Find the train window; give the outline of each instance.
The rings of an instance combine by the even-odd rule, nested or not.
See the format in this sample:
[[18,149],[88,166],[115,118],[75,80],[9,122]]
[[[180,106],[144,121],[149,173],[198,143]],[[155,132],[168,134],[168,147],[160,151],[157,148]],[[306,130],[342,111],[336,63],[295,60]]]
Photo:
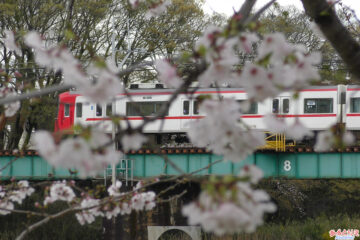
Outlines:
[[289,99],[283,99],[283,106],[282,104],[283,109],[283,113],[289,113]]
[[350,112],[353,113],[360,113],[360,98],[351,98],[350,101]]
[[[258,104],[255,102],[251,102],[250,105],[250,109],[249,107],[248,111],[241,112],[244,114],[257,114],[258,112]],[[246,101],[244,100],[237,100],[237,102],[241,104],[242,103]]]
[[82,116],[82,103],[76,103],[76,116],[77,118],[81,118]]
[[193,103],[193,114],[198,115],[199,113],[199,101],[196,101],[196,99]]
[[[126,115],[129,116],[149,116],[153,115],[158,114],[163,106],[167,104],[166,100],[161,102],[127,102],[126,105]],[[168,110],[165,114],[166,117],[168,114]]]
[[96,104],[96,116],[102,116],[102,106],[100,104]]
[[110,103],[111,104],[107,104],[106,107],[106,116],[111,116],[112,114],[112,104]]
[[183,115],[189,115],[189,111],[190,105],[189,101],[183,101]]
[[273,99],[272,109],[272,113],[279,113],[279,99]]
[[332,113],[333,111],[333,99],[331,98],[319,98],[317,99],[304,99],[304,113]]
[[69,104],[65,104],[64,107],[64,115],[65,117],[69,117],[70,115],[70,105]]

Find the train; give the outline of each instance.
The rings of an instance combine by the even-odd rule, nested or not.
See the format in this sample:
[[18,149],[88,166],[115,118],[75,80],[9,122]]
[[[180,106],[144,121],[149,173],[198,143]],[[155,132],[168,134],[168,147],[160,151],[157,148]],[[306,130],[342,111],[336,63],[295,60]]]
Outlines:
[[[242,119],[250,128],[267,131],[266,126],[262,120],[267,113],[272,113],[290,124],[297,120],[305,126],[316,133],[327,129],[335,124],[343,124],[347,130],[352,131],[358,138],[360,131],[360,86],[350,85],[336,85],[332,86],[311,86],[300,91],[295,99],[292,92],[283,92],[274,98],[270,98],[258,103],[251,103],[250,109],[242,114]],[[160,84],[151,84],[147,86],[139,84],[134,84],[123,94],[119,94],[112,103],[97,104],[89,102],[85,97],[76,92],[66,92],[59,94],[59,102],[58,113],[55,125],[55,131],[70,129],[75,124],[86,126],[95,124],[110,134],[112,130],[111,114],[125,116],[126,120],[121,120],[121,125],[129,124],[133,127],[139,126],[144,120],[144,116],[151,116],[158,113],[163,105],[168,102],[175,89],[166,88]],[[157,142],[173,139],[180,143],[186,141],[186,133],[189,128],[190,123],[205,116],[199,111],[199,103],[198,96],[203,95],[236,99],[240,103],[248,99],[245,91],[241,88],[195,88],[179,94],[168,110],[163,118],[152,122],[143,129],[144,133],[155,137]]]

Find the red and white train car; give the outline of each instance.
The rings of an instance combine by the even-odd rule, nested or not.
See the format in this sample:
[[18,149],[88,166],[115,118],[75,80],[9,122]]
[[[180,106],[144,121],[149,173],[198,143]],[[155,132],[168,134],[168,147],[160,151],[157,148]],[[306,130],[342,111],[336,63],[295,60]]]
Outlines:
[[[253,103],[248,112],[244,113],[242,117],[245,123],[255,129],[266,130],[262,118],[268,113],[273,113],[289,123],[293,122],[297,119],[310,129],[316,131],[324,130],[336,123],[346,123],[348,128],[352,130],[360,130],[360,89],[353,86],[338,85],[332,86],[312,87],[301,91],[296,99],[292,98],[292,93],[285,92],[273,99],[267,99],[260,103]],[[140,115],[151,116],[158,113],[163,105],[167,104],[174,90],[170,89],[147,89],[128,89],[127,96],[119,94],[115,102],[107,104],[96,104],[88,102],[86,98],[76,93],[67,92],[60,94],[58,116],[55,130],[67,129],[74,124],[89,125],[97,124],[108,132],[112,129],[110,117],[113,108],[116,115],[124,116],[127,120],[120,123],[125,127],[128,123],[135,127],[140,125],[145,119]],[[240,102],[247,99],[247,94],[243,89],[235,88],[223,88],[219,89],[209,88],[196,90],[194,94],[186,93],[181,93],[173,103],[163,118],[152,122],[145,127],[144,133],[154,134],[185,133],[189,127],[189,123],[204,116],[199,110],[196,97],[200,95],[212,95],[216,97],[220,95],[226,98],[234,98]]]

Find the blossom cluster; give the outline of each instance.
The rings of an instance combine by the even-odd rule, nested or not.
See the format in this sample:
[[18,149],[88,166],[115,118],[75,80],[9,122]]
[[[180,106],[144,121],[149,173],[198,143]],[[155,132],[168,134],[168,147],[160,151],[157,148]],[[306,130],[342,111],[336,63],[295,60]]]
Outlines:
[[89,68],[88,73],[84,70],[78,60],[63,46],[46,47],[44,42],[39,34],[35,32],[30,32],[25,35],[24,40],[26,45],[34,49],[35,57],[35,61],[40,65],[55,71],[61,71],[64,78],[64,83],[74,86],[85,96],[94,102],[102,102],[110,100],[116,96],[117,94],[122,92],[123,87],[119,79],[114,72],[107,67],[100,67],[99,64],[95,66],[95,65]]
[[137,8],[141,5],[145,6],[147,8],[147,12],[146,13],[145,18],[150,19],[150,18],[158,16],[166,12],[167,8],[171,3],[171,0],[129,0],[129,2],[133,9]]
[[61,181],[63,182],[57,182],[51,185],[50,188],[49,195],[45,198],[44,203],[44,205],[49,205],[47,204],[52,203],[58,201],[63,201],[70,202],[74,200],[75,196],[75,194],[73,190],[70,186],[67,185],[66,181]]
[[88,136],[78,136],[74,138],[68,138],[64,140],[59,144],[56,144],[52,135],[46,131],[39,131],[34,134],[34,141],[35,145],[38,150],[40,155],[46,159],[49,163],[55,167],[61,167],[70,169],[75,168],[79,173],[79,177],[93,176],[100,172],[110,164],[117,163],[121,156],[120,152],[116,151],[113,145],[109,136],[93,128]]
[[[225,180],[223,181],[217,181],[209,183],[201,193],[197,200],[183,207],[182,211],[184,215],[188,217],[188,221],[190,225],[200,224],[203,229],[207,232],[213,232],[217,235],[231,234],[241,232],[245,232],[249,233],[255,231],[256,227],[263,223],[263,217],[265,213],[271,213],[276,211],[276,206],[270,201],[270,197],[265,191],[253,189],[249,181]],[[248,178],[255,184],[262,176],[262,172],[255,166],[247,166],[242,170],[241,177]]]
[[315,145],[314,148],[315,151],[322,152],[328,151],[333,147],[342,147],[353,144],[355,141],[355,137],[352,133],[347,131],[343,131],[343,129],[340,129],[340,131],[337,131],[337,127],[335,126],[328,130],[320,132],[317,137],[317,140]]
[[27,197],[32,195],[32,194],[35,190],[31,187],[29,186],[29,182],[25,180],[14,183],[9,184],[11,185],[5,186],[0,186],[0,215],[6,215],[10,213],[14,208],[14,203],[22,204],[23,200]]
[[[5,110],[4,112],[6,117],[10,117],[14,116],[19,109],[20,107],[20,101],[16,101],[6,104],[4,104],[4,108]],[[0,98],[10,97],[15,96],[17,95],[16,90],[12,87],[1,87],[0,90]]]
[[109,202],[103,203],[98,199],[87,197],[81,201],[80,205],[78,208],[80,211],[75,215],[80,224],[83,225],[87,223],[89,224],[93,222],[97,216],[105,217],[109,219],[118,215],[123,215],[130,214],[133,210],[137,211],[146,210],[152,210],[155,206],[155,193],[151,191],[145,192],[139,192],[134,189],[134,193],[129,197],[126,193],[120,192],[120,189],[122,185],[120,181],[117,181],[115,184],[111,185],[108,189],[109,196],[114,197],[114,200]]
[[249,129],[239,123],[241,115],[240,110],[240,105],[233,99],[222,99],[221,101],[211,100],[205,100],[200,107],[200,112],[205,113],[205,117],[196,121],[191,124],[188,133],[191,142],[200,147],[206,147],[211,150],[216,154],[223,155],[225,159],[237,162],[243,160],[257,148],[261,146],[265,145],[265,138],[264,133],[256,130]]

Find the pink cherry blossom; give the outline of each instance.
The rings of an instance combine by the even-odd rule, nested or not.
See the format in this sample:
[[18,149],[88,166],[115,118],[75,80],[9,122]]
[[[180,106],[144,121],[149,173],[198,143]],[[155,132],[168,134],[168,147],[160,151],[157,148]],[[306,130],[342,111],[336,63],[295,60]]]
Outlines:
[[244,159],[256,149],[257,147],[265,145],[264,139],[264,135],[262,132],[245,128],[238,124],[241,115],[239,105],[234,99],[224,99],[220,101],[210,100],[205,100],[200,107],[200,112],[204,113],[206,117],[197,121],[192,123],[188,132],[188,135],[192,143],[199,147],[206,147],[211,150],[216,154],[223,155],[225,159],[236,162]]
[[88,224],[90,224],[96,220],[94,219],[98,216],[104,216],[104,214],[98,209],[100,208],[95,206],[99,206],[101,200],[89,198],[86,198],[82,200],[80,204],[80,208],[88,208],[90,209],[82,210],[81,212],[74,214],[81,225]]
[[157,60],[155,63],[156,69],[158,72],[158,76],[160,81],[164,83],[167,87],[174,88],[179,88],[183,83],[183,82],[177,74],[176,69],[176,68],[169,63],[166,59],[160,59],[162,60]]
[[75,194],[72,189],[72,188],[66,185],[66,181],[62,181],[64,182],[57,182],[51,185],[50,190],[49,196],[46,197],[44,201],[44,205],[49,205],[47,204],[52,203],[59,200],[59,201],[63,201],[70,202],[75,198]]
[[14,51],[19,57],[22,53],[21,50],[18,45],[17,45],[15,41],[15,37],[14,32],[9,30],[5,30],[4,32],[6,36],[3,40],[5,45],[9,50]]
[[254,165],[245,165],[241,170],[239,176],[242,177],[248,177],[250,182],[253,184],[257,184],[263,177],[264,175],[262,170],[256,166]]
[[270,202],[270,197],[262,190],[255,190],[247,183],[243,182],[239,182],[235,187],[221,195],[220,193],[216,192],[210,194],[203,190],[198,198],[199,199],[183,207],[182,211],[183,215],[187,216],[190,225],[195,225],[200,224],[203,229],[207,232],[213,232],[217,235],[232,234],[242,232],[251,232],[255,231],[256,227],[263,223],[263,215],[266,213],[270,213],[276,211],[276,206]]
[[149,7],[145,16],[148,19],[158,16],[166,12],[167,9],[170,4],[171,6],[171,1],[169,0],[156,0],[158,1],[154,3]]
[[[53,138],[48,132],[42,131],[35,133],[34,139],[35,145],[41,155],[53,166],[73,169],[74,168],[79,171],[79,177],[93,176],[97,174],[109,165],[117,162],[120,158],[121,154],[114,149],[113,145],[108,145],[111,141],[109,136],[96,130],[93,130],[90,139],[85,139],[81,137],[73,138],[69,138],[63,141],[58,145],[55,144]],[[102,151],[97,151],[102,148]]]
[[122,149],[126,152],[130,150],[136,150],[142,147],[142,146],[147,140],[147,139],[144,135],[137,133],[133,133],[135,134],[126,134],[122,137],[121,141],[122,145]]

